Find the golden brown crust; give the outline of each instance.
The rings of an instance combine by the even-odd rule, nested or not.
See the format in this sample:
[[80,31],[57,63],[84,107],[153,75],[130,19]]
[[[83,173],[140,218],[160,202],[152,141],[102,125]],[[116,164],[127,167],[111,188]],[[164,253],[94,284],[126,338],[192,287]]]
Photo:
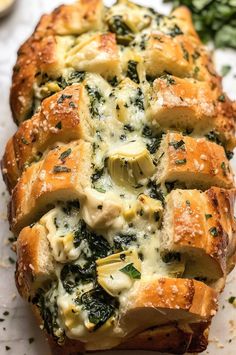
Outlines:
[[[167,204],[168,218],[171,213],[171,220],[165,221],[169,224],[163,232],[163,248],[171,252],[177,252],[186,253],[186,257],[190,258],[191,269],[195,258],[198,264],[196,272],[201,272],[195,276],[216,277],[216,279],[225,278],[227,271],[228,255],[233,255],[235,252],[235,223],[233,220],[233,208],[235,197],[235,190],[226,190],[214,187],[203,193],[197,190],[175,190],[170,193],[167,198]],[[169,235],[170,240],[167,241],[167,232]],[[186,273],[187,271],[188,265],[186,265]]]
[[[208,331],[209,323],[205,322],[196,324],[192,324],[189,326],[175,324],[151,328],[129,339],[124,340],[124,342],[115,349],[118,350],[144,350],[182,354],[187,351],[194,352],[200,352],[206,349],[208,341]],[[84,348],[83,344],[76,341],[67,339],[64,345],[60,347],[51,337],[48,340],[53,355],[76,355],[80,352],[84,352]]]
[[[124,317],[127,322],[133,317],[137,317],[138,312],[142,313],[146,309],[154,310],[157,309],[162,310],[165,312],[158,315],[158,324],[164,324],[166,321],[166,313],[169,321],[177,319],[180,321],[186,319],[191,322],[198,321],[209,321],[216,312],[217,308],[217,294],[214,290],[203,283],[192,279],[159,278],[151,282],[141,282],[133,294],[129,299]],[[149,321],[152,323],[153,319]]]
[[205,138],[194,138],[177,133],[169,133],[165,137],[162,144],[163,152],[157,153],[160,154],[162,163],[157,173],[158,182],[178,181],[183,182],[190,187],[198,187],[206,189],[213,185],[226,188],[232,188],[234,185],[233,173],[223,147],[215,143],[209,141]]
[[21,124],[18,130],[15,134],[8,142],[2,162],[2,166],[4,179],[10,192],[16,184],[18,179],[25,168],[35,161],[40,159],[45,150],[50,148],[57,142],[69,142],[78,139],[89,140],[91,131],[89,108],[84,87],[81,85],[74,85],[44,100],[39,112],[34,115],[31,119],[26,121]]
[[[215,86],[213,90],[209,81],[198,81],[194,79],[176,77],[168,75],[157,79],[153,82],[153,89],[151,95],[150,107],[148,111],[148,116],[150,121],[153,125],[161,126],[162,129],[190,130],[199,135],[207,134],[211,131],[215,131],[219,138],[229,151],[235,147],[235,122],[236,112],[232,101],[225,95],[223,95],[220,86]],[[218,99],[223,100],[223,103]]]
[[[91,172],[90,171],[90,164],[91,148],[89,144],[82,141],[78,141],[65,145],[61,145],[50,151],[45,157],[45,159],[29,167],[22,175],[12,193],[12,197],[9,212],[9,217],[11,228],[14,233],[19,233],[23,227],[30,224],[38,219],[42,213],[46,212],[53,204],[60,200],[72,200],[83,197],[83,188],[89,184]],[[60,155],[69,150],[72,152],[63,160]]]
[[54,269],[52,257],[49,252],[49,243],[46,236],[46,232],[45,228],[41,225],[37,224],[36,226],[28,227],[24,228],[20,234],[17,241],[17,257],[18,255],[17,264],[15,278],[17,287],[20,294],[23,298],[27,299],[34,293],[36,289],[44,284],[47,280],[53,279]]

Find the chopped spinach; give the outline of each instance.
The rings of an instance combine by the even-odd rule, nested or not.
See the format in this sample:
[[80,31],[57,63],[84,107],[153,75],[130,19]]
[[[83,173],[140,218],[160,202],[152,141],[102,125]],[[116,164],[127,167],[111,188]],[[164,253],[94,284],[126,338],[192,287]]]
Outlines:
[[73,83],[78,83],[82,82],[85,78],[86,73],[83,71],[75,71],[71,72],[67,80],[67,84],[70,85],[75,84]]
[[88,93],[90,100],[90,112],[92,116],[93,117],[97,117],[98,119],[100,115],[99,112],[99,104],[101,104],[105,102],[105,100],[99,89],[95,87],[95,88],[90,87],[89,85],[85,85],[85,87]]
[[76,264],[66,264],[62,269],[60,276],[64,289],[70,294],[72,294],[75,287],[80,283],[86,283],[90,282],[94,280],[96,276],[96,267],[94,262],[90,262],[83,268]]
[[167,34],[171,36],[172,37],[174,37],[178,35],[182,35],[183,33],[179,26],[178,26],[176,23],[173,27],[169,28]]
[[85,224],[84,220],[80,220],[77,229],[74,233],[74,243],[75,247],[79,247],[79,246],[82,241],[82,240],[86,240],[87,242],[93,258],[94,260],[105,257],[112,252],[112,249],[107,241],[103,236],[99,235],[98,235],[94,232],[90,230],[86,223]]
[[114,76],[114,77],[108,80],[109,84],[114,87],[116,87],[118,84],[119,83],[118,80],[117,76]]
[[144,96],[142,91],[141,88],[138,87],[136,91],[135,96],[130,98],[130,103],[135,106],[141,111],[144,111],[145,107],[144,109]]
[[44,324],[44,328],[47,332],[48,334],[52,335],[54,339],[58,340],[58,336],[55,336],[55,332],[58,328],[57,319],[57,307],[56,302],[53,306],[54,311],[53,311],[47,306],[46,301],[46,297],[45,292],[42,288],[38,289],[36,294],[33,298],[31,302],[39,308],[40,314],[43,320]]
[[217,237],[219,235],[219,231],[218,231],[217,227],[211,227],[209,230],[210,234],[214,237]]
[[165,198],[163,193],[160,187],[160,184],[156,184],[156,182],[151,180],[150,179],[147,185],[147,186],[149,190],[149,196],[154,199],[160,200],[164,206],[165,203]]
[[96,169],[94,174],[92,174],[91,179],[92,183],[94,183],[99,180],[102,176],[104,172],[104,168],[100,169]]
[[114,314],[117,307],[117,301],[103,290],[99,287],[96,288],[83,294],[80,299],[81,304],[84,306],[88,313],[88,318],[91,323],[95,324],[94,331],[95,331],[99,328]]
[[233,158],[234,154],[234,152],[232,151],[226,151],[226,155],[228,160],[231,160]]
[[138,62],[133,60],[129,60],[128,62],[127,73],[127,77],[128,77],[136,83],[139,84],[140,82],[138,74],[137,69]]
[[62,129],[62,122],[60,121],[55,125],[55,129],[56,128],[60,130]]
[[129,44],[134,38],[134,36],[131,29],[129,27],[124,21],[121,15],[116,15],[111,18],[110,18],[108,22],[109,31],[116,34],[117,43],[119,44],[126,45],[124,46],[129,45]]

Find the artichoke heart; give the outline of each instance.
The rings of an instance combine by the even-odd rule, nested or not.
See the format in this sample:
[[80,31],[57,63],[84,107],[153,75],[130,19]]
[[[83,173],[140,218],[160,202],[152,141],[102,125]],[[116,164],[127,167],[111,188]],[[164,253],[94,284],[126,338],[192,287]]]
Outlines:
[[128,250],[123,252],[114,254],[102,259],[96,260],[97,268],[98,282],[103,289],[112,296],[117,296],[123,291],[131,288],[135,279],[140,279],[141,277],[140,270],[141,272],[141,262],[138,256],[136,251],[132,250]]
[[124,184],[128,183],[134,185],[138,185],[139,181],[145,178],[149,177],[154,173],[155,167],[153,163],[152,159],[148,151],[144,145],[141,142],[136,141],[130,142],[124,145],[116,151],[111,154],[108,159],[108,166],[109,172],[112,178],[119,183]]
[[64,322],[67,329],[70,329],[75,328],[81,325],[82,322],[81,313],[78,308],[78,307],[75,306],[70,304],[68,307],[62,310],[61,311],[61,316]]

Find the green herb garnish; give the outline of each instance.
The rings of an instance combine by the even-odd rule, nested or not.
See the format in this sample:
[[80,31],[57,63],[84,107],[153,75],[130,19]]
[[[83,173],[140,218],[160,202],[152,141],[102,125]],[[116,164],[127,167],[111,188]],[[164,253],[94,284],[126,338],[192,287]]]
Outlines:
[[72,151],[70,147],[69,149],[65,151],[62,153],[61,154],[59,158],[60,160],[65,161],[66,158],[70,155]]
[[54,166],[53,169],[53,173],[63,173],[63,172],[67,173],[71,172],[71,169],[65,166]]
[[181,165],[186,164],[187,161],[185,157],[184,159],[175,160],[175,164],[177,165]]
[[169,143],[169,146],[173,146],[176,150],[180,149],[184,151],[185,151],[185,142],[182,140],[178,141],[173,141]]
[[129,263],[131,264],[127,264],[124,268],[120,269],[120,271],[128,275],[130,278],[135,279],[139,279],[141,278],[141,274],[133,265],[133,263]]
[[215,227],[211,227],[209,230],[210,234],[214,237],[217,237],[219,233],[217,228]]
[[207,220],[210,218],[212,218],[212,214],[205,214],[206,221]]

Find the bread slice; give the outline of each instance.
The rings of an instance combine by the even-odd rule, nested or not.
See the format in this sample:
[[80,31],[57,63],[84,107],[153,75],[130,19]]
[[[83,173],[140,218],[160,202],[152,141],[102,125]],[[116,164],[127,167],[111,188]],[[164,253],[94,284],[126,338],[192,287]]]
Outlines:
[[49,242],[47,238],[47,232],[44,226],[37,224],[36,226],[28,227],[23,229],[19,236],[17,244],[17,254],[18,258],[17,263],[17,268],[15,277],[17,286],[21,296],[27,299],[34,296],[36,290],[41,287],[45,286],[51,280],[55,278],[55,273],[52,255],[49,253]]
[[207,135],[213,131],[215,135],[215,139],[221,141],[230,151],[235,143],[235,136],[234,119],[236,114],[231,101],[223,93],[221,101],[221,88],[215,85],[213,90],[210,81],[199,81],[192,78],[181,78],[168,74],[155,80],[153,84],[153,89],[151,96],[150,106],[147,113],[151,124],[158,129],[166,130],[169,129],[180,130],[192,133],[196,135]]
[[10,191],[16,185],[17,181],[24,169],[32,163],[40,159],[46,149],[50,149],[57,142],[62,142],[67,143],[77,139],[82,139],[90,142],[93,130],[88,104],[87,92],[83,86],[79,84],[67,88],[62,92],[57,93],[49,98],[44,100],[39,112],[34,115],[31,120],[28,120],[23,123],[13,137],[8,141],[2,162],[3,174],[6,183]]
[[25,226],[29,225],[40,217],[44,213],[52,207],[57,201],[72,200],[83,198],[83,189],[90,184],[91,168],[90,162],[91,152],[91,144],[81,141],[77,141],[69,144],[59,146],[48,152],[43,160],[29,167],[22,175],[13,191],[9,211],[9,216],[13,233],[18,233]]
[[215,143],[211,142],[204,138],[193,138],[180,133],[168,132],[163,138],[160,148],[157,153],[158,164],[157,167],[156,178],[158,183],[171,182],[175,182],[176,181],[185,184],[186,187],[191,188],[199,188],[206,189],[213,185],[226,188],[232,188],[234,185],[233,174],[224,150],[221,146]]
[[161,245],[161,249],[171,258],[178,253],[185,255],[186,261],[185,271],[184,275],[199,278],[211,283],[225,277],[227,272],[228,255],[234,255],[236,250],[233,241],[234,235],[235,222],[233,222],[233,208],[235,197],[235,190],[223,190],[215,187],[203,192],[196,190],[174,190],[166,197],[166,208],[164,216]]

